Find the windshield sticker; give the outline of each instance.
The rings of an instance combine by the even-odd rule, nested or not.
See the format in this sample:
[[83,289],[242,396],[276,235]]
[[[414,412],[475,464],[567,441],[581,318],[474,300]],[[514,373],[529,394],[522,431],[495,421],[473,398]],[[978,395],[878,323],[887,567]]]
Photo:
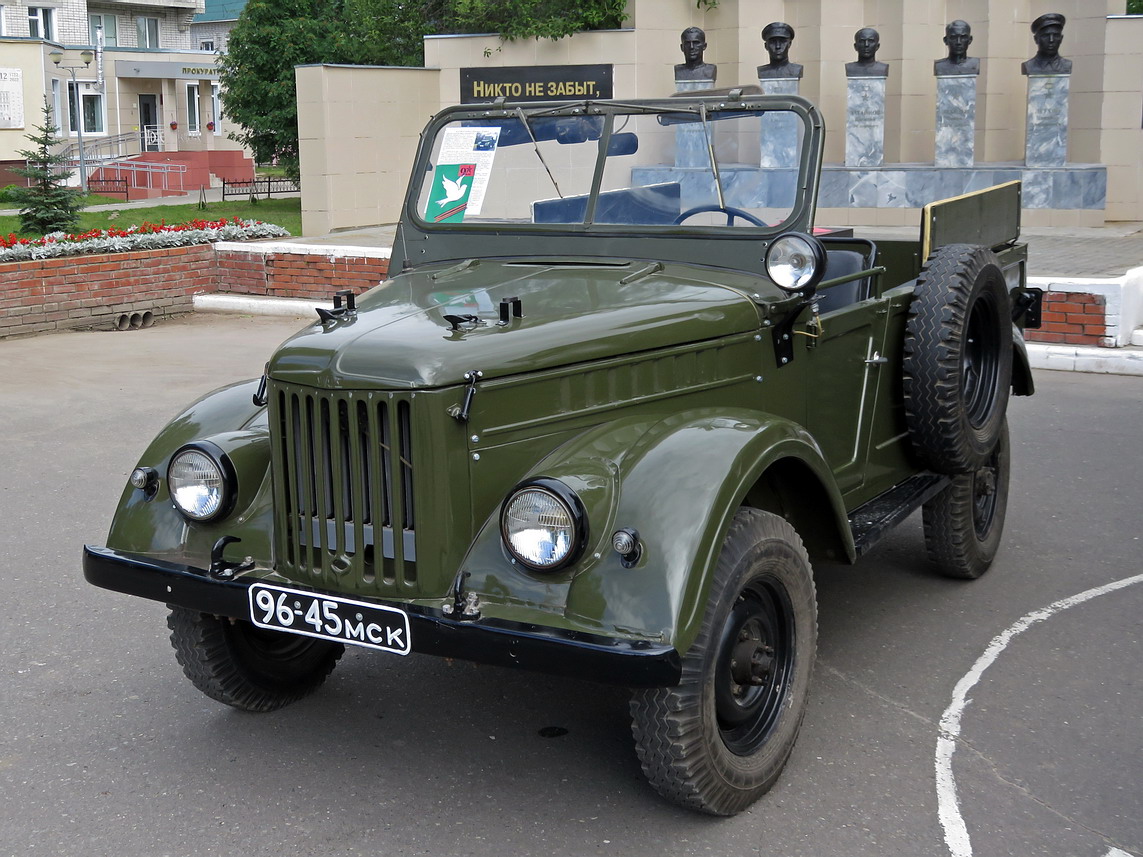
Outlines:
[[433,222],[458,222],[467,214],[480,215],[490,177],[501,130],[499,126],[485,127],[467,127],[451,126],[444,129],[438,154],[437,165],[425,217]]
[[441,165],[436,168],[433,183],[433,191],[430,197],[429,209],[425,217],[435,222],[458,222],[462,221],[470,199],[476,167],[472,164],[458,164],[456,165]]

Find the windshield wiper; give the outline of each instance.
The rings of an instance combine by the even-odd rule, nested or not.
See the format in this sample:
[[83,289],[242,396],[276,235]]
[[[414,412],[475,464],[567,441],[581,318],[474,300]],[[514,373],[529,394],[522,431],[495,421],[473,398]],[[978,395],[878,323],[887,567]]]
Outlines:
[[516,107],[516,116],[527,131],[533,145],[536,154],[547,173],[559,197],[563,199],[563,195],[559,187],[538,146],[537,141],[526,116],[522,108]]
[[725,203],[724,194],[717,162],[715,156],[712,137],[709,123],[707,117],[706,106],[705,102],[700,102],[700,116],[706,142],[706,146],[716,186],[716,190],[718,195],[718,201],[720,208],[725,208]]

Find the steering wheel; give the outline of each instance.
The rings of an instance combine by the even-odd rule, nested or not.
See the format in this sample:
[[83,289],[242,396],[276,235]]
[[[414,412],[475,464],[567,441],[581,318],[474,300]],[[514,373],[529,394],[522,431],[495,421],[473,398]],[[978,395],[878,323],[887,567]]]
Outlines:
[[677,226],[695,214],[707,212],[724,212],[727,216],[727,226],[733,225],[734,218],[739,217],[756,226],[767,227],[766,223],[750,213],[739,208],[714,204],[695,206],[683,212],[673,221]]

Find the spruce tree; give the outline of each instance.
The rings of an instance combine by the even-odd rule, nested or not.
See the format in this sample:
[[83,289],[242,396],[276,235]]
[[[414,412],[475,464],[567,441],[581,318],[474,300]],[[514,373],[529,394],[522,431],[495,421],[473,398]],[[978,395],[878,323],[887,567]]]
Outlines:
[[50,105],[45,97],[43,109],[43,124],[34,126],[36,133],[28,134],[27,139],[37,147],[31,150],[17,150],[26,160],[27,167],[11,169],[29,180],[29,186],[12,190],[11,195],[19,207],[20,229],[24,237],[40,236],[57,231],[70,232],[77,228],[83,204],[81,191],[67,186],[66,182],[74,173],[70,170],[61,170],[61,166],[69,160],[62,155],[52,153],[51,148],[58,143],[59,128],[53,122]]

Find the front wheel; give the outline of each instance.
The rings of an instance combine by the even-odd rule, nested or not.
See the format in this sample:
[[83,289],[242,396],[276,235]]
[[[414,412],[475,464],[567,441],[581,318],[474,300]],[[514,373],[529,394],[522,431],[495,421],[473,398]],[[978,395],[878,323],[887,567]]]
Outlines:
[[746,808],[774,784],[790,756],[803,718],[816,648],[816,601],[810,561],[794,529],[779,516],[744,508],[736,514],[719,558],[700,634],[683,659],[682,677],[678,686],[637,691],[631,703],[636,749],[647,779],[660,794],[679,805],[716,815],[732,815]]
[[296,701],[313,692],[323,683],[345,650],[341,644],[259,628],[249,622],[210,615],[179,607],[172,607],[168,619],[172,644],[184,673],[201,692],[218,701],[246,711],[266,712],[275,710]]

